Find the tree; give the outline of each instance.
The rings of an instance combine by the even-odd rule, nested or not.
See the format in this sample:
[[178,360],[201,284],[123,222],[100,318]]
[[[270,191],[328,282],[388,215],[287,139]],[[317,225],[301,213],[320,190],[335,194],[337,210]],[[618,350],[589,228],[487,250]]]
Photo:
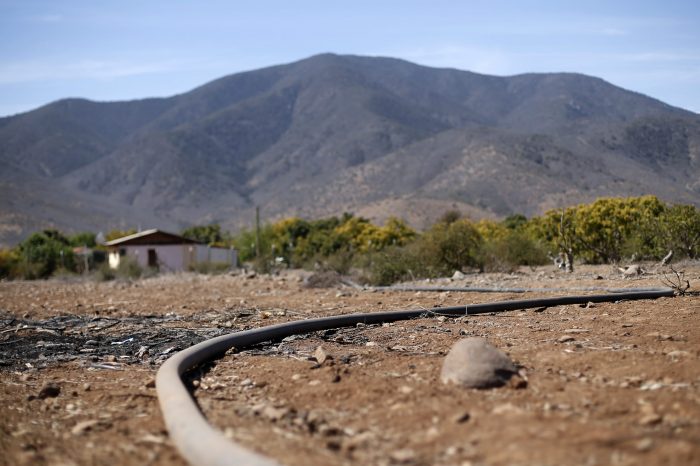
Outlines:
[[456,270],[461,270],[466,267],[481,267],[478,254],[483,241],[476,227],[469,220],[463,219],[449,224],[437,223],[420,238],[421,252],[421,259],[428,267],[432,267],[437,274],[449,274]]
[[48,277],[60,268],[75,271],[75,262],[73,253],[69,243],[68,239],[56,230],[50,229],[35,233],[19,244],[17,249],[24,268],[22,275],[26,278],[44,278]]
[[20,258],[16,250],[10,249],[0,249],[0,279],[9,278],[14,278],[17,272],[17,268]]
[[666,251],[673,250],[682,256],[686,256],[693,259],[700,257],[700,211],[692,205],[674,205],[666,210],[660,218],[661,227],[659,232]]
[[527,224],[528,220],[524,215],[520,214],[514,214],[505,218],[502,223],[507,229],[514,230],[519,229],[523,227]]
[[578,252],[578,243],[575,239],[575,233],[574,224],[576,216],[576,212],[575,208],[567,208],[569,209],[551,210],[547,212],[541,217],[532,220],[528,228],[547,245],[554,250],[553,253],[557,255],[560,262],[568,272],[573,272],[574,268],[574,259]]
[[438,223],[442,223],[449,224],[453,223],[462,218],[461,212],[455,209],[451,209],[444,212],[438,220]]
[[558,253],[566,257],[566,263],[572,266],[574,257],[580,257],[585,261],[591,263],[612,263],[619,262],[625,254],[634,249],[638,255],[654,254],[654,242],[659,235],[652,226],[667,208],[656,196],[644,196],[636,198],[599,198],[595,202],[547,212],[544,216],[531,222],[538,235]]
[[203,243],[211,245],[224,243],[224,234],[222,233],[220,225],[216,224],[208,224],[210,225],[194,226],[182,230],[181,235],[186,238]]
[[588,262],[597,263],[617,263],[622,259],[624,246],[626,242],[635,235],[643,233],[649,222],[662,214],[666,207],[656,196],[644,196],[636,198],[601,198],[590,204],[577,206],[575,210],[574,233],[574,240],[577,244],[579,252]]
[[105,241],[110,241],[138,233],[136,229],[120,230],[116,229],[108,232],[105,236]]
[[68,238],[69,244],[74,247],[85,246],[91,248],[96,246],[96,237],[95,233],[89,232],[83,232],[72,235]]

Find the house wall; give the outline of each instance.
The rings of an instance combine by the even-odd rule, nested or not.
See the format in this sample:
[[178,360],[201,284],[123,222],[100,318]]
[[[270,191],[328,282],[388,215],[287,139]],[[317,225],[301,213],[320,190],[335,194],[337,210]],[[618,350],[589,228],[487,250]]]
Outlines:
[[220,248],[203,245],[196,245],[196,252],[195,259],[197,263],[209,262],[218,263],[226,263],[232,266],[237,266],[237,251],[233,249]]
[[219,248],[211,247],[209,254],[209,261],[212,262],[222,263],[226,263],[234,267],[237,265],[237,251],[234,249]]
[[148,250],[152,249],[156,251],[158,266],[160,270],[164,272],[177,271],[181,271],[186,269],[186,245],[145,245],[143,246],[127,246],[127,255],[136,258],[139,265],[144,268],[148,267]]
[[[171,272],[187,270],[193,265],[197,263],[210,262],[227,263],[233,266],[237,265],[237,251],[230,249],[209,247],[205,245],[191,244],[183,245],[140,245],[122,246],[126,256],[133,258],[140,267],[148,268],[148,249],[156,250],[159,268],[161,272]],[[118,268],[121,257],[118,250],[109,253],[109,264],[111,268]]]
[[[121,246],[119,249],[125,250],[125,256],[133,258],[138,265],[143,268],[148,268],[148,252],[151,248],[156,252],[159,269],[164,272],[185,270],[188,264],[187,259],[187,251],[188,245],[140,245],[138,246]],[[110,252],[109,257],[109,264],[111,268],[118,268],[121,258],[118,250]]]

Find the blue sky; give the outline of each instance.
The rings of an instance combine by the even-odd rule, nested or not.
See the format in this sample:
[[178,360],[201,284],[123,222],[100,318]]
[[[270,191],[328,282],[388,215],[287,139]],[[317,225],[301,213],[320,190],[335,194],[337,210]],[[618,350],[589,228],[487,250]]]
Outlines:
[[579,72],[600,77],[625,88],[638,91],[677,106],[700,113],[700,1],[593,0],[559,1],[410,1],[286,1],[82,0],[0,0],[0,116],[18,113],[64,97],[83,97],[95,100],[121,100],[182,93],[223,75],[301,59],[321,52],[398,57],[429,66],[450,67],[497,75],[564,71]]

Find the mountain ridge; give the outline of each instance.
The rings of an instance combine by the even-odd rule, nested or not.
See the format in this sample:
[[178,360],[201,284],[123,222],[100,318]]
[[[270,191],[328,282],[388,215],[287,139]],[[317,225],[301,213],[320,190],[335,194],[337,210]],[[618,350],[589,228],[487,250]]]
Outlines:
[[[269,219],[287,215],[320,216],[353,210],[380,221],[391,214],[409,218],[416,227],[424,227],[453,205],[475,216],[501,216],[517,212],[531,215],[553,207],[587,201],[602,195],[656,194],[668,201],[698,204],[700,189],[700,116],[597,78],[575,73],[529,73],[501,78],[453,69],[427,67],[392,58],[321,54],[296,62],[228,75],[173,97],[102,103],[79,99],[63,99],[27,113],[0,119],[0,195],[0,244],[19,240],[35,225],[106,230],[142,217],[151,218],[154,226],[176,229],[189,224],[216,221],[231,229],[248,225],[258,204]],[[81,208],[59,210],[21,187],[39,185],[53,200],[63,197]],[[90,222],[91,210],[120,212],[112,222],[106,214]],[[424,212],[410,212],[410,205],[427,206]],[[54,211],[51,222],[41,218]]]

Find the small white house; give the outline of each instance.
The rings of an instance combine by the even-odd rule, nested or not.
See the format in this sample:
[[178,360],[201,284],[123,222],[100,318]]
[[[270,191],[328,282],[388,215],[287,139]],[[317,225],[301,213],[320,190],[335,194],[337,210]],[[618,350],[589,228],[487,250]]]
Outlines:
[[151,229],[103,243],[110,250],[108,259],[110,267],[114,269],[118,268],[123,257],[132,257],[139,266],[144,268],[148,267],[157,269],[164,272],[171,272],[188,270],[198,264],[207,263],[227,264],[231,267],[237,266],[237,250],[231,249],[212,247],[181,236],[155,229]]

